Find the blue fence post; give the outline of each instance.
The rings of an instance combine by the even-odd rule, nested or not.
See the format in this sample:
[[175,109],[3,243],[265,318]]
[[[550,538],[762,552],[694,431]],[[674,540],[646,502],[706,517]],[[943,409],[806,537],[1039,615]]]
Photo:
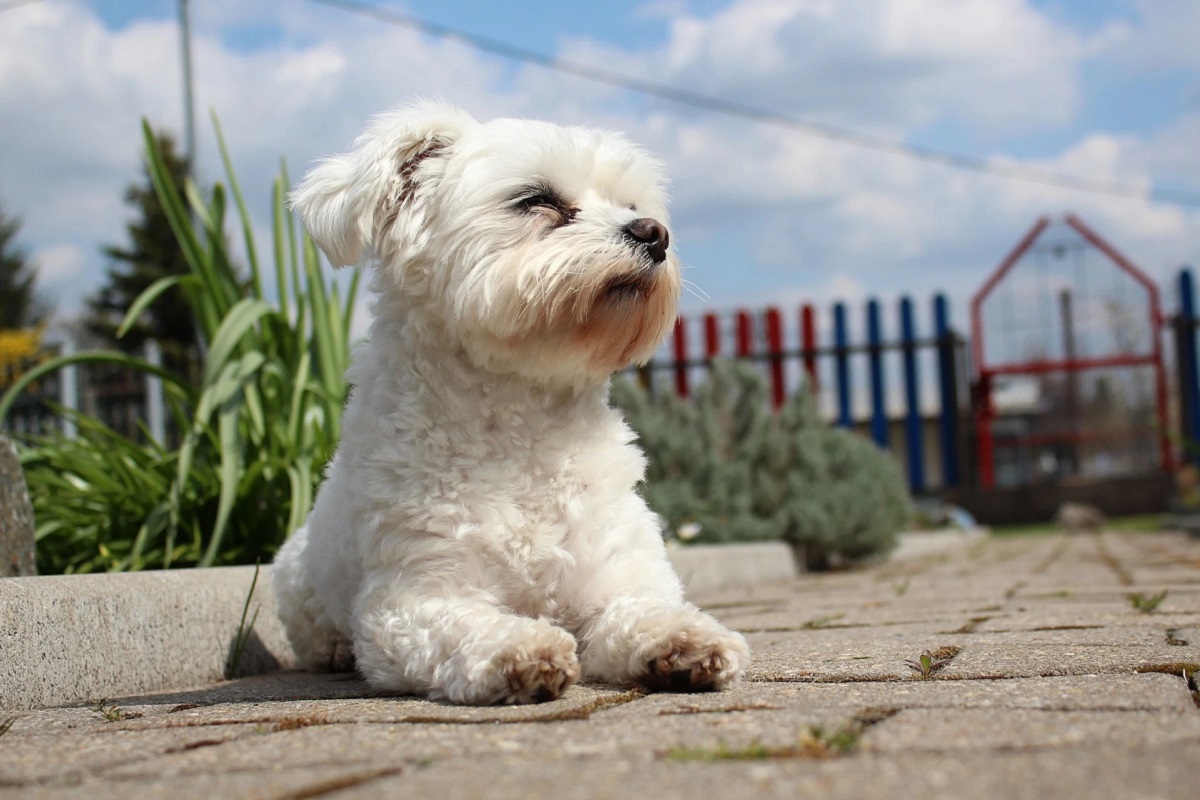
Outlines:
[[901,335],[906,406],[906,429],[907,457],[910,488],[913,493],[922,493],[925,489],[925,472],[923,438],[919,391],[918,367],[916,355],[916,339],[912,300],[906,296],[900,300]]
[[839,302],[833,305],[834,329],[835,361],[838,405],[838,426],[850,428],[853,423],[851,413],[851,386],[850,382],[847,325],[845,303]]
[[880,318],[880,307],[877,300],[871,298],[867,305],[867,322],[869,367],[872,411],[871,418],[871,432],[873,440],[881,447],[888,448],[888,436],[885,401],[885,394],[882,352],[882,340]]
[[1200,404],[1200,377],[1197,363],[1196,322],[1193,277],[1190,270],[1182,269],[1178,277],[1179,314],[1176,320],[1176,355],[1180,395],[1180,419],[1185,451],[1184,460],[1194,463],[1200,463]]
[[955,344],[950,325],[949,302],[944,294],[938,293],[934,298],[935,334],[937,340],[940,405],[940,446],[942,458],[943,484],[946,488],[959,486],[960,481],[958,459],[958,380],[956,366]]

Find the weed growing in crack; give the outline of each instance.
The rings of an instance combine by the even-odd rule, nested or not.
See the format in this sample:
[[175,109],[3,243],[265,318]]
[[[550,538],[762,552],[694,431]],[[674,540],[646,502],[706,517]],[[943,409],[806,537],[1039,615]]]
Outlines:
[[940,670],[952,659],[954,655],[944,656],[926,649],[920,655],[917,659],[906,660],[904,664],[916,673],[919,680],[929,680],[933,674]]
[[96,700],[93,710],[107,722],[116,722],[125,719],[126,715],[124,711],[114,704],[108,704],[107,699]]
[[10,730],[17,720],[17,717],[10,717],[8,718],[0,719],[0,736],[2,736]]
[[1167,596],[1170,591],[1165,589],[1161,592],[1156,594],[1131,593],[1126,597],[1133,608],[1141,613],[1148,614],[1154,613],[1159,606]]
[[800,628],[804,630],[816,630],[828,627],[834,622],[844,617],[844,614],[835,614],[810,620],[804,623]]
[[861,738],[864,728],[861,722],[855,720],[849,723],[832,728],[816,725],[810,726],[807,732],[801,736],[800,743],[814,758],[828,758],[848,754],[856,748]]
[[789,759],[831,759],[851,754],[858,746],[863,735],[867,729],[895,715],[900,709],[873,707],[864,709],[848,721],[835,726],[811,725],[800,734],[795,744],[784,746],[770,746],[756,741],[741,747],[732,747],[721,741],[716,748],[673,748],[659,756],[673,761],[709,761]]
[[908,590],[911,583],[911,578],[905,578],[905,580],[894,583],[892,587],[897,596],[904,596]]

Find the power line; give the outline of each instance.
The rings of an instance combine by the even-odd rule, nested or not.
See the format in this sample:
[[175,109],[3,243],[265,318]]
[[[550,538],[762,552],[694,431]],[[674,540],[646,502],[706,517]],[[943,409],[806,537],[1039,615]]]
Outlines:
[[1130,184],[1012,164],[995,163],[984,158],[910,144],[863,132],[794,117],[721,98],[694,92],[544,54],[499,40],[353,0],[310,0],[315,3],[443,39],[456,39],[466,46],[511,60],[535,65],[553,71],[710,112],[770,125],[851,146],[976,173],[1049,186],[1125,198],[1151,199],[1170,204],[1200,207],[1200,192],[1151,186],[1143,188]]

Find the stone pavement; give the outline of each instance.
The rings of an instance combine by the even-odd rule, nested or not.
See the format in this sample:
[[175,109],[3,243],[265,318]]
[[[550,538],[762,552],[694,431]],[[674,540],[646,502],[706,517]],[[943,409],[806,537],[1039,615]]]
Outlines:
[[[667,798],[694,795],[799,798],[1200,798],[1200,710],[1190,676],[1200,663],[1200,542],[1181,535],[1106,533],[1098,535],[984,538],[947,553],[900,561],[865,570],[707,594],[699,602],[747,635],[756,656],[744,684],[720,694],[646,694],[601,686],[576,686],[557,702],[518,708],[458,708],[421,700],[375,695],[353,676],[276,673],[192,690],[114,698],[76,707],[17,712],[0,740],[0,798],[361,798],[372,797]],[[1155,595],[1169,592],[1151,614],[1133,608],[1129,594]],[[928,680],[908,665],[925,651],[934,658]]]

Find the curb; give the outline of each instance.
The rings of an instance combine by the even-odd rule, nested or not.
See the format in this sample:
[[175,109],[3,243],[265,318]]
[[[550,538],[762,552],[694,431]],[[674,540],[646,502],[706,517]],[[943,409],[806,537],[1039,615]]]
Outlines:
[[[222,680],[236,639],[244,605],[254,577],[254,566],[188,570],[0,579],[0,709],[27,709],[97,700],[122,695],[204,685]],[[269,591],[269,570],[264,567],[259,576],[250,608],[259,607],[258,617],[241,657],[237,675],[259,673],[292,666],[295,661],[276,615],[273,593]]]
[[[224,567],[135,573],[32,577],[0,579],[0,709],[20,710],[100,700],[111,697],[213,684],[223,679],[237,639],[243,611],[254,577],[254,567]],[[792,549],[781,541],[668,548],[669,557],[691,595],[797,578]],[[277,616],[269,566],[261,568],[249,608],[257,617],[233,677],[293,668],[295,659]],[[932,533],[915,549],[905,546],[911,534],[904,534],[896,558],[917,557],[959,546],[978,537]]]

